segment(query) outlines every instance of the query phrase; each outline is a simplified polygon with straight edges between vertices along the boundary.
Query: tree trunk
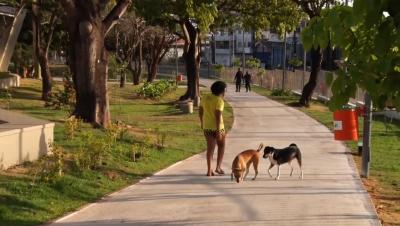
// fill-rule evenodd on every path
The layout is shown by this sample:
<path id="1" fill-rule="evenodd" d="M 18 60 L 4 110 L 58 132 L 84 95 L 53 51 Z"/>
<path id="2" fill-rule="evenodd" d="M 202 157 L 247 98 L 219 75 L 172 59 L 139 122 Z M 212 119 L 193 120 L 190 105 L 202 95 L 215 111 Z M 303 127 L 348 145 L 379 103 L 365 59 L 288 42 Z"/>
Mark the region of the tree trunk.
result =
<path id="1" fill-rule="evenodd" d="M 67 25 L 71 45 L 69 57 L 70 57 L 69 65 L 73 75 L 73 79 L 76 92 L 76 103 L 73 115 L 86 121 L 91 123 L 95 126 L 100 126 L 107 127 L 110 122 L 109 102 L 107 90 L 108 66 L 108 54 L 105 48 L 105 36 L 125 12 L 131 3 L 131 0 L 118 0 L 115 5 L 103 19 L 106 4 L 102 1 L 60 0 L 61 3 L 66 13 L 65 22 Z"/>
<path id="2" fill-rule="evenodd" d="M 38 50 L 37 48 L 40 44 L 40 33 L 39 29 L 41 25 L 38 17 L 38 8 L 37 3 L 32 5 L 32 12 L 33 10 L 32 18 L 32 22 L 33 42 L 33 63 L 32 61 L 33 66 L 33 70 L 32 77 L 38 79 L 42 78 L 41 77 L 41 72 L 39 63 L 38 58 Z"/>
<path id="3" fill-rule="evenodd" d="M 139 85 L 140 81 L 140 77 L 142 70 L 142 42 L 140 39 L 138 48 L 139 52 L 137 56 L 133 56 L 136 58 L 133 60 L 134 65 L 133 66 L 131 61 L 130 65 L 131 64 L 130 68 L 132 72 L 133 78 L 133 84 L 135 85 Z M 131 67 L 134 66 L 134 68 Z"/>
<path id="4" fill-rule="evenodd" d="M 34 57 L 39 63 L 40 67 L 36 67 L 41 71 L 35 71 L 36 75 L 41 75 L 42 79 L 42 100 L 48 100 L 52 89 L 52 80 L 50 71 L 48 63 L 48 50 L 52 39 L 55 23 L 55 18 L 53 14 L 50 23 L 51 29 L 50 27 L 49 36 L 46 43 L 44 43 L 44 36 L 42 28 L 42 18 L 41 7 L 42 1 L 37 1 L 32 4 L 33 19 L 34 45 L 34 51 L 35 55 Z"/>
<path id="5" fill-rule="evenodd" d="M 107 91 L 108 65 L 108 54 L 104 46 L 104 41 L 105 37 L 101 20 L 89 18 L 86 20 L 81 15 L 82 20 L 76 22 L 76 26 L 71 26 L 74 31 L 69 33 L 72 40 L 70 67 L 73 74 L 73 79 L 76 91 L 76 106 L 73 115 L 86 121 L 92 123 L 96 126 L 102 126 L 106 127 L 110 122 L 109 103 Z M 78 12 L 83 14 L 85 12 Z"/>
<path id="6" fill-rule="evenodd" d="M 158 59 L 155 59 L 153 58 L 150 65 L 149 70 L 147 82 L 153 82 L 155 79 L 157 74 L 158 68 L 158 62 L 157 64 Z"/>
<path id="7" fill-rule="evenodd" d="M 185 54 L 185 60 L 187 76 L 187 89 L 186 93 L 182 96 L 180 98 L 181 101 L 190 99 L 191 100 L 196 100 L 199 96 L 199 82 L 200 56 L 200 50 L 201 44 L 199 40 L 199 32 L 193 25 L 189 20 L 186 20 L 184 25 L 187 29 L 189 44 L 187 52 Z"/>
<path id="8" fill-rule="evenodd" d="M 52 90 L 52 78 L 48 62 L 48 55 L 45 51 L 41 50 L 40 49 L 38 58 L 41 70 L 42 80 L 42 100 L 48 100 Z"/>
<path id="9" fill-rule="evenodd" d="M 146 59 L 147 74 L 147 80 L 145 81 L 150 82 L 151 82 L 151 61 L 150 59 Z"/>
<path id="10" fill-rule="evenodd" d="M 321 69 L 322 57 L 322 52 L 320 47 L 316 48 L 318 49 L 312 48 L 311 53 L 311 71 L 309 80 L 307 84 L 303 88 L 301 97 L 298 103 L 302 106 L 309 106 L 311 99 L 312 96 L 317 84 L 318 75 Z"/>
<path id="11" fill-rule="evenodd" d="M 284 36 L 284 47 L 283 62 L 283 66 L 282 83 L 282 90 L 285 90 L 285 86 L 286 74 L 286 69 L 287 65 L 286 67 L 287 50 L 286 32 L 286 31 L 285 29 Z"/>
<path id="12" fill-rule="evenodd" d="M 123 71 L 120 76 L 120 88 L 121 88 L 125 87 L 126 77 L 126 75 Z"/>

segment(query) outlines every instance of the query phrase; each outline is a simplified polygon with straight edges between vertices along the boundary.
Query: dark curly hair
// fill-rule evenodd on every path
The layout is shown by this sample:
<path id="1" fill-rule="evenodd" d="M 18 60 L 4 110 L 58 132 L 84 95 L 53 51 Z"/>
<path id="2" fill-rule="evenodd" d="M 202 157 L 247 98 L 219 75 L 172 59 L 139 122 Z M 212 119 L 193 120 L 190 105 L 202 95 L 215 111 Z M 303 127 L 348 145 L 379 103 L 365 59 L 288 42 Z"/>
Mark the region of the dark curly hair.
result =
<path id="1" fill-rule="evenodd" d="M 214 95 L 218 96 L 224 93 L 227 86 L 228 85 L 224 82 L 220 81 L 217 81 L 213 83 L 211 87 L 211 91 Z"/>

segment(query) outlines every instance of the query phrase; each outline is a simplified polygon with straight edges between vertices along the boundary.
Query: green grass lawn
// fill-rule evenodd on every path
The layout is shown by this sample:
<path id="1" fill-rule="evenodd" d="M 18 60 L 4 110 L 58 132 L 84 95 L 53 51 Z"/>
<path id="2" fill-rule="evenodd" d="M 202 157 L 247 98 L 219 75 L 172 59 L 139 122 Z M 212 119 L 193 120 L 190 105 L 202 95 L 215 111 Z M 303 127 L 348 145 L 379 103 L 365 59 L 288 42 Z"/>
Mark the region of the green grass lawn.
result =
<path id="1" fill-rule="evenodd" d="M 373 116 L 372 133 L 372 159 L 370 171 L 370 178 L 378 182 L 378 187 L 375 191 L 370 193 L 374 199 L 376 205 L 383 205 L 392 217 L 385 219 L 386 223 L 393 223 L 400 224 L 400 122 L 396 121 L 390 122 L 382 116 Z M 332 130 L 333 128 L 333 114 L 325 104 L 313 100 L 311 107 L 307 108 L 297 108 L 323 124 Z M 285 104 L 290 104 L 298 101 L 299 96 L 271 96 L 271 91 L 254 85 L 253 90 L 261 95 L 266 96 L 272 99 Z M 352 152 L 358 167 L 360 168 L 361 158 L 357 154 L 357 142 L 345 142 Z M 363 126 L 363 119 L 359 118 L 361 133 Z M 369 181 L 364 180 L 369 191 Z"/>
<path id="2" fill-rule="evenodd" d="M 136 88 L 129 84 L 124 88 L 120 89 L 117 85 L 110 85 L 110 107 L 113 121 L 121 121 L 131 126 L 129 133 L 125 138 L 118 141 L 113 145 L 101 167 L 95 170 L 75 171 L 72 166 L 67 168 L 64 176 L 49 182 L 37 181 L 33 183 L 32 175 L 27 172 L 31 169 L 29 164 L 6 171 L 0 171 L 0 225 L 9 226 L 36 225 L 58 217 L 87 203 L 92 202 L 113 191 L 120 189 L 156 172 L 180 160 L 201 152 L 205 149 L 205 142 L 199 126 L 197 111 L 190 115 L 181 113 L 174 104 L 175 100 L 184 93 L 185 89 L 178 89 L 167 94 L 157 101 L 138 98 L 134 92 Z M 93 132 L 97 139 L 105 139 L 105 132 L 84 123 L 78 135 L 73 139 L 66 138 L 64 123 L 69 114 L 66 110 L 55 110 L 43 107 L 44 103 L 40 99 L 40 81 L 23 79 L 21 87 L 10 90 L 13 96 L 9 110 L 22 112 L 35 117 L 55 122 L 55 141 L 69 152 L 76 150 L 85 140 L 83 134 L 89 131 Z M 146 139 L 154 143 L 157 130 L 161 132 L 167 132 L 166 145 L 165 149 L 159 151 L 155 146 L 149 150 L 146 156 L 134 162 L 131 158 L 131 146 Z M 230 128 L 233 121 L 232 109 L 228 104 L 224 113 L 226 126 Z M 8 105 L 5 100 L 0 100 L 0 106 Z M 199 172 L 200 176 L 205 172 Z"/>

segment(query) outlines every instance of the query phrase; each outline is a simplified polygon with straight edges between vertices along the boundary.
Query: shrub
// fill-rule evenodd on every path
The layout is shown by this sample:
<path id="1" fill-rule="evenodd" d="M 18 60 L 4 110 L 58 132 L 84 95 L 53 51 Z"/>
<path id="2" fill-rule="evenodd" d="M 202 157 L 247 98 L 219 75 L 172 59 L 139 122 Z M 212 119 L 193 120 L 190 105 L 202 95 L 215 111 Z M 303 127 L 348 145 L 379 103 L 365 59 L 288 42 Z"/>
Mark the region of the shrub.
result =
<path id="1" fill-rule="evenodd" d="M 64 174 L 65 150 L 61 147 L 55 143 L 52 143 L 48 146 L 50 147 L 50 151 L 49 155 L 45 155 L 35 162 L 30 172 L 33 174 L 33 184 L 38 180 L 52 183 L 58 178 L 62 177 Z"/>
<path id="2" fill-rule="evenodd" d="M 10 107 L 10 106 L 12 99 L 12 94 L 8 91 L 10 90 L 6 89 L 4 90 L 0 90 L 0 99 L 4 99 L 6 104 L 6 108 L 9 109 Z"/>
<path id="3" fill-rule="evenodd" d="M 221 76 L 222 73 L 224 69 L 224 66 L 220 64 L 216 64 L 215 66 L 214 64 L 214 69 L 217 76 Z"/>
<path id="4" fill-rule="evenodd" d="M 102 165 L 104 161 L 107 157 L 107 144 L 105 140 L 100 137 L 95 137 L 92 132 L 87 132 L 83 134 L 81 146 L 77 150 L 74 154 L 74 161 L 77 168 L 81 170 L 96 169 Z"/>
<path id="5" fill-rule="evenodd" d="M 252 57 L 247 59 L 246 60 L 246 66 L 250 68 L 259 68 L 261 64 L 261 62 L 258 58 L 254 58 Z"/>
<path id="6" fill-rule="evenodd" d="M 304 62 L 297 58 L 292 58 L 288 63 L 293 66 L 296 67 L 298 67 L 302 65 L 303 63 Z"/>
<path id="7" fill-rule="evenodd" d="M 140 159 L 144 158 L 148 155 L 149 149 L 145 143 L 136 143 L 138 144 L 134 144 L 131 146 L 132 150 L 131 155 L 131 159 L 133 162 L 137 162 L 139 158 Z"/>
<path id="8" fill-rule="evenodd" d="M 48 107 L 53 107 L 58 110 L 60 109 L 64 106 L 68 106 L 71 112 L 72 112 L 75 104 L 75 91 L 72 80 L 69 76 L 65 76 L 63 79 L 63 90 L 58 90 L 58 91 L 51 94 L 48 101 L 47 100 L 45 106 Z"/>
<path id="9" fill-rule="evenodd" d="M 73 139 L 78 130 L 80 130 L 82 122 L 80 119 L 73 117 L 71 117 L 65 121 L 64 126 L 66 137 L 66 138 L 71 139 Z"/>
<path id="10" fill-rule="evenodd" d="M 106 139 L 108 148 L 111 149 L 111 147 L 117 140 L 121 140 L 127 135 L 128 131 L 128 126 L 122 122 L 120 121 L 115 122 L 117 123 L 112 123 L 107 127 L 105 131 L 106 135 Z"/>
<path id="11" fill-rule="evenodd" d="M 154 99 L 159 98 L 164 94 L 176 88 L 176 86 L 174 82 L 166 80 L 162 80 L 152 83 L 145 83 L 137 92 L 138 95 L 143 97 L 152 98 Z"/>

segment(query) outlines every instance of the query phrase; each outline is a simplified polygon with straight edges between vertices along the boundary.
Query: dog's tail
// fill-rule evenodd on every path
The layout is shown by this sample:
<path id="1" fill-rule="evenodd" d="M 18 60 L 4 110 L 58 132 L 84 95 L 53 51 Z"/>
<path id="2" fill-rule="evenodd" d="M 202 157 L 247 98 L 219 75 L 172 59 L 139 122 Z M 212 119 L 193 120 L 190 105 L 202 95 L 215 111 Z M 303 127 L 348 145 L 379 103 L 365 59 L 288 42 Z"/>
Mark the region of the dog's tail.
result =
<path id="1" fill-rule="evenodd" d="M 301 169 L 302 165 L 302 156 L 300 151 L 299 148 L 296 152 L 296 158 Z"/>
<path id="2" fill-rule="evenodd" d="M 259 152 L 263 147 L 264 146 L 263 143 L 260 143 L 259 148 L 258 146 L 257 152 Z"/>

